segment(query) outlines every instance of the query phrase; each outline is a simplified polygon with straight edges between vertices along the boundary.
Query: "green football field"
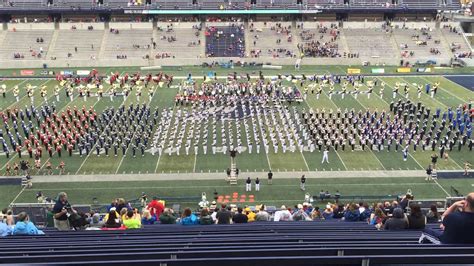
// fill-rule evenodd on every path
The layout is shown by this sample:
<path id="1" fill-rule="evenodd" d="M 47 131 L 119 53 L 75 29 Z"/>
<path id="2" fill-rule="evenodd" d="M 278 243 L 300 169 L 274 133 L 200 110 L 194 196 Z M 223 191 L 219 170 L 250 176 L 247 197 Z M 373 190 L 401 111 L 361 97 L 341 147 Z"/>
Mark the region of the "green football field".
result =
<path id="1" fill-rule="evenodd" d="M 143 191 L 150 197 L 155 195 L 165 200 L 167 206 L 177 203 L 184 207 L 197 208 L 202 192 L 206 192 L 208 200 L 212 201 L 215 191 L 220 196 L 229 196 L 229 203 L 253 206 L 261 203 L 271 206 L 279 206 L 283 204 L 291 206 L 303 202 L 305 198 L 305 192 L 317 197 L 320 190 L 328 190 L 333 196 L 337 189 L 344 196 L 343 202 L 360 201 L 375 202 L 396 200 L 396 195 L 404 195 L 409 188 L 417 199 L 427 199 L 431 200 L 442 199 L 448 196 L 456 196 L 451 190 L 451 186 L 464 195 L 474 190 L 474 180 L 466 178 L 452 179 L 440 179 L 436 181 L 425 181 L 423 177 L 386 178 L 339 178 L 307 179 L 306 191 L 301 191 L 299 187 L 299 174 L 292 178 L 278 179 L 277 172 L 272 185 L 267 185 L 266 179 L 262 182 L 260 191 L 245 192 L 245 183 L 240 179 L 238 186 L 230 186 L 224 179 L 218 180 L 155 181 L 88 182 L 46 183 L 33 183 L 33 188 L 22 190 L 21 186 L 0 186 L 0 206 L 7 206 L 13 201 L 17 203 L 36 202 L 36 193 L 41 190 L 47 197 L 55 197 L 60 191 L 66 191 L 72 204 L 87 204 L 102 206 L 110 203 L 112 199 L 119 197 L 129 200 L 138 199 Z M 322 202 L 318 200 L 313 204 L 322 207 L 334 199 Z M 238 193 L 238 201 L 232 202 L 233 193 Z M 240 202 L 242 194 L 246 196 L 245 201 Z M 254 201 L 249 200 L 251 195 L 255 196 Z"/>
<path id="2" fill-rule="evenodd" d="M 272 153 L 248 154 L 240 154 L 237 159 L 239 169 L 243 172 L 265 172 L 271 169 L 277 174 L 281 172 L 343 171 L 400 170 L 424 170 L 430 162 L 431 151 L 410 152 L 408 160 L 404 162 L 401 152 L 372 151 L 368 150 L 351 152 L 347 151 L 330 151 L 330 164 L 321 164 L 322 154 L 318 152 Z M 180 155 L 152 155 L 151 153 L 133 158 L 129 149 L 127 157 L 97 156 L 93 151 L 87 156 L 80 157 L 76 155 L 70 157 L 65 154 L 60 158 L 56 155 L 50 158 L 44 153 L 40 172 L 33 171 L 33 175 L 42 175 L 46 173 L 44 167 L 48 161 L 53 164 L 53 174 L 58 174 L 56 167 L 63 160 L 66 165 L 65 179 L 70 175 L 130 174 L 131 180 L 135 174 L 206 173 L 224 172 L 230 163 L 228 155 L 216 154 Z M 392 95 L 392 87 L 396 82 L 412 84 L 440 83 L 440 88 L 435 98 L 423 93 L 420 100 L 430 109 L 454 107 L 473 101 L 474 97 L 473 92 L 441 76 L 376 76 L 375 78 L 387 84 L 383 98 L 378 95 L 379 89 L 375 88 L 370 100 L 364 93 L 356 98 L 348 94 L 343 100 L 339 95 L 334 95 L 330 100 L 326 90 L 317 101 L 315 95 L 309 94 L 307 100 L 298 105 L 298 109 L 349 109 L 362 110 L 369 109 L 388 110 Z M 59 190 L 65 190 L 76 195 L 77 203 L 88 203 L 95 197 L 101 202 L 107 202 L 112 198 L 120 194 L 127 198 L 138 197 L 142 191 L 149 193 L 145 188 L 155 186 L 161 195 L 175 195 L 180 196 L 192 193 L 199 196 L 202 191 L 213 192 L 212 187 L 217 185 L 224 193 L 241 192 L 241 187 L 228 188 L 224 181 L 180 181 L 175 184 L 167 181 L 114 183 L 46 183 L 38 184 L 31 190 L 25 190 L 15 201 L 24 202 L 34 201 L 34 191 L 45 190 L 55 193 Z M 438 184 L 432 183 L 427 184 L 422 180 L 408 178 L 404 180 L 392 179 L 370 180 L 372 185 L 357 186 L 368 182 L 360 179 L 323 180 L 327 183 L 327 188 L 333 191 L 337 188 L 346 195 L 387 195 L 406 191 L 405 183 L 413 183 L 413 189 L 419 190 L 420 196 L 434 198 L 446 196 Z M 49 102 L 54 100 L 53 90 L 58 81 L 42 79 L 7 79 L 0 82 L 8 86 L 7 98 L 0 98 L 0 110 L 25 107 L 31 103 L 23 89 L 20 94 L 20 102 L 15 102 L 11 89 L 17 84 L 21 89 L 28 83 L 34 86 L 47 85 Z M 71 103 L 61 91 L 61 101 L 55 105 L 60 113 L 68 107 L 93 107 L 98 114 L 109 107 L 117 108 L 122 105 L 137 104 L 136 98 L 133 93 L 125 101 L 119 100 L 110 101 L 107 96 L 98 101 L 96 97 L 89 98 L 85 101 L 77 96 Z M 296 189 L 293 193 L 284 186 L 297 186 L 297 181 L 282 179 L 282 183 L 260 192 L 259 199 L 279 203 L 283 200 L 302 200 L 303 193 Z M 173 107 L 177 88 L 158 88 L 151 101 L 146 94 L 140 100 L 140 104 L 144 103 L 153 107 L 164 108 Z M 449 152 L 449 160 L 439 160 L 438 169 L 445 170 L 462 170 L 463 163 L 472 158 L 472 153 L 465 148 L 461 152 L 455 151 Z M 19 188 L 1 187 L 3 205 L 8 204 L 20 192 Z M 5 174 L 5 165 L 21 161 L 16 154 L 6 159 L 5 154 L 0 154 L 0 174 Z M 455 183 L 467 191 L 472 190 L 472 186 L 464 180 L 459 180 Z M 39 89 L 35 90 L 34 104 L 39 107 L 42 103 Z M 415 88 L 411 86 L 409 98 L 414 102 L 418 101 Z M 328 68 L 315 68 L 316 74 L 331 74 Z M 189 71 L 176 69 L 174 75 L 186 76 Z M 448 181 L 440 180 L 440 185 L 449 187 Z M 348 182 L 355 182 L 351 185 L 337 186 L 337 182 L 343 184 Z M 27 159 L 34 165 L 33 159 L 29 159 L 24 153 L 23 159 Z M 264 73 L 264 75 L 274 75 L 274 72 Z M 315 189 L 319 189 L 319 184 L 314 183 Z M 405 98 L 399 94 L 396 100 Z M 124 74 L 128 69 L 121 69 Z M 362 86 L 361 91 L 368 88 Z M 195 186 L 203 186 L 201 190 Z"/>

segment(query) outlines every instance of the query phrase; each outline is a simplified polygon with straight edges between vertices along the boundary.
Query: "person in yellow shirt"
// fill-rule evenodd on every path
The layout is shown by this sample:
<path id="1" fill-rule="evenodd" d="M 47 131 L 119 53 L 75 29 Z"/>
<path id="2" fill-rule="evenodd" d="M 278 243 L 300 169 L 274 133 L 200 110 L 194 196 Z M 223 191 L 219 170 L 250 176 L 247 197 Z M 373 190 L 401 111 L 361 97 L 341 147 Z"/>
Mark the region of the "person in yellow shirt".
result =
<path id="1" fill-rule="evenodd" d="M 255 220 L 256 215 L 251 209 L 247 207 L 246 209 L 245 207 L 245 214 L 247 215 L 248 221 L 246 222 L 254 222 Z"/>
<path id="2" fill-rule="evenodd" d="M 141 228 L 141 220 L 136 218 L 134 211 L 130 210 L 127 213 L 127 219 L 123 220 L 123 225 L 126 226 L 127 229 L 137 229 Z"/>

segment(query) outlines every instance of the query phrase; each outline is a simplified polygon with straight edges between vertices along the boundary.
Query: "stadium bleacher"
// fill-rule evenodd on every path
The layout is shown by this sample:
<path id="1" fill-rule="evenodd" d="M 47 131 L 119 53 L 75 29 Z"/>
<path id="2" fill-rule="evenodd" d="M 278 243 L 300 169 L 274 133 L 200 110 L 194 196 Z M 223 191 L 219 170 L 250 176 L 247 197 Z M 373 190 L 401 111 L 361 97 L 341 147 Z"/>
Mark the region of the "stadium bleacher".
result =
<path id="1" fill-rule="evenodd" d="M 48 57 L 48 52 L 53 33 L 53 31 L 45 30 L 16 30 L 5 32 L 4 40 L 0 48 L 0 58 L 5 60 L 6 59 L 14 59 L 14 53 L 21 57 L 16 59 L 26 59 L 30 60 L 41 59 Z M 38 41 L 38 38 L 42 38 L 43 41 Z"/>
<path id="2" fill-rule="evenodd" d="M 474 247 L 446 245 L 418 245 L 420 231 L 378 231 L 365 223 L 330 222 L 268 223 L 261 223 L 203 226 L 159 225 L 147 226 L 143 229 L 122 231 L 92 231 L 60 232 L 48 229 L 44 236 L 16 236 L 0 239 L 1 254 L 0 259 L 4 263 L 92 264 L 111 263 L 115 264 L 146 263 L 162 263 L 159 265 L 194 265 L 198 263 L 209 265 L 238 265 L 242 263 L 255 263 L 259 265 L 302 265 L 311 261 L 320 264 L 330 263 L 340 265 L 415 264 L 428 264 L 432 263 L 459 264 L 472 262 Z"/>
<path id="3" fill-rule="evenodd" d="M 209 57 L 245 57 L 245 42 L 244 29 L 242 25 L 232 25 L 230 26 L 212 26 L 208 27 L 205 31 L 206 39 L 206 55 Z"/>
<path id="4" fill-rule="evenodd" d="M 33 9 L 50 8 L 66 9 L 64 8 L 79 9 L 91 9 L 100 8 L 123 9 L 157 8 L 170 10 L 177 9 L 209 9 L 213 10 L 224 9 L 242 9 L 246 8 L 261 9 L 316 9 L 321 7 L 362 9 L 373 8 L 391 8 L 430 9 L 442 8 L 450 10 L 456 10 L 461 8 L 460 2 L 456 0 L 449 0 L 444 4 L 436 0 L 400 0 L 395 6 L 391 1 L 375 0 L 362 0 L 350 1 L 347 5 L 341 0 L 306 0 L 299 4 L 294 0 L 257 0 L 255 5 L 250 5 L 250 1 L 238 0 L 234 1 L 218 0 L 199 0 L 195 6 L 191 1 L 178 0 L 174 1 L 166 0 L 161 1 L 152 0 L 150 5 L 147 5 L 145 0 L 140 1 L 118 0 L 104 0 L 102 6 L 95 1 L 67 0 L 55 0 L 52 5 L 48 5 L 46 0 L 11 0 L 3 2 L 3 8 L 26 8 Z"/>

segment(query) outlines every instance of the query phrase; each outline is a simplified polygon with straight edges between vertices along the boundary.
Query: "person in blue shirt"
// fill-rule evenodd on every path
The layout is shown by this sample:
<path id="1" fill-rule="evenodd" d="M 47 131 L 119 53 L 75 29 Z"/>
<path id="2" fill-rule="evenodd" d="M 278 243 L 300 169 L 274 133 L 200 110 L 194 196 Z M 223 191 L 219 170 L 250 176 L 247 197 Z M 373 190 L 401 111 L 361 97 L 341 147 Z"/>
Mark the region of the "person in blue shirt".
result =
<path id="1" fill-rule="evenodd" d="M 351 203 L 346 209 L 344 213 L 344 220 L 349 222 L 353 222 L 361 220 L 360 219 L 360 213 L 355 203 Z"/>
<path id="2" fill-rule="evenodd" d="M 180 221 L 180 224 L 185 225 L 195 225 L 199 224 L 199 221 L 196 215 L 192 213 L 191 209 L 187 208 L 186 208 L 183 213 L 183 215 Z"/>
<path id="3" fill-rule="evenodd" d="M 12 234 L 12 230 L 11 226 L 8 225 L 1 220 L 0 221 L 0 237 L 4 237 L 8 235 L 11 235 Z"/>
<path id="4" fill-rule="evenodd" d="M 36 228 L 36 227 L 33 223 L 29 221 L 29 216 L 24 212 L 22 212 L 18 214 L 17 219 L 18 220 L 13 230 L 12 234 L 15 235 L 42 235 L 45 233 L 44 232 Z"/>

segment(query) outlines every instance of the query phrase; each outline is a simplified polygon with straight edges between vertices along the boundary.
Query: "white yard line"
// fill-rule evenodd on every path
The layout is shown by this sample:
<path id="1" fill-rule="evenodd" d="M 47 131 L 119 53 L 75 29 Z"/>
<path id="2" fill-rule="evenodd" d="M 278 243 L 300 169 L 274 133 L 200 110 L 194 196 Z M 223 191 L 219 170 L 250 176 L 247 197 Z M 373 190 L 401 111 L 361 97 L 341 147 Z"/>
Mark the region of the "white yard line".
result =
<path id="1" fill-rule="evenodd" d="M 343 165 L 345 169 L 345 170 L 349 170 L 348 169 L 344 162 L 337 151 L 337 150 L 334 149 L 335 152 L 337 156 Z M 308 108 L 312 108 L 307 101 L 308 100 L 304 100 L 304 101 L 308 107 Z M 307 167 L 308 167 L 309 172 L 310 170 L 307 163 L 306 162 L 304 155 L 303 153 L 303 157 Z"/>
<path id="2" fill-rule="evenodd" d="M 157 94 L 158 86 L 156 86 L 154 92 L 153 90 L 153 95 L 151 99 L 149 101 L 148 105 L 150 108 L 151 109 L 151 103 L 153 99 L 153 97 Z M 115 172 L 115 174 L 118 174 L 118 170 L 119 171 L 122 164 L 124 160 L 125 156 L 122 156 L 122 157 L 117 168 Z M 135 131 L 132 137 L 132 142 L 135 136 L 136 132 L 136 131 Z M 129 149 L 130 145 L 126 149 L 125 153 L 126 155 Z M 136 103 L 140 105 L 142 103 Z M 151 110 L 150 111 L 151 114 Z"/>
<path id="3" fill-rule="evenodd" d="M 196 171 L 197 156 L 197 154 L 195 154 L 193 169 L 193 173 L 197 172 Z"/>
<path id="4" fill-rule="evenodd" d="M 369 150 L 373 155 L 382 167 L 384 171 L 385 170 L 387 169 L 384 166 L 372 150 L 369 149 Z M 330 100 L 333 104 L 335 106 L 336 110 L 339 108 L 335 102 L 334 102 L 331 97 Z M 364 105 L 359 102 L 353 95 L 349 95 L 349 97 L 353 97 L 358 103 L 362 105 L 361 106 L 365 108 Z M 329 98 L 325 90 L 322 90 L 325 95 Z M 332 74 L 330 73 L 326 71 L 327 73 L 328 74 Z M 360 139 L 360 135 L 358 135 L 359 137 Z M 339 158 L 342 158 L 339 156 L 338 154 Z M 337 151 L 336 152 L 337 154 Z"/>
<path id="5" fill-rule="evenodd" d="M 439 184 L 437 180 L 433 180 L 436 185 L 440 188 L 441 188 L 441 191 L 442 189 L 444 193 L 449 197 L 451 197 L 451 195 Z"/>
<path id="6" fill-rule="evenodd" d="M 78 169 L 77 170 L 75 174 L 76 175 L 77 175 L 87 160 L 93 152 L 94 148 L 97 144 L 99 141 L 97 140 L 96 144 L 93 145 L 90 150 L 88 155 L 85 158 Z M 117 114 L 119 113 L 118 111 L 121 107 L 125 105 L 125 103 L 128 98 L 132 93 L 130 93 L 122 103 L 117 107 L 117 111 L 112 119 L 114 119 Z M 103 136 L 104 136 L 105 132 L 105 129 L 98 138 L 98 139 Z M 122 76 L 124 72 L 124 71 L 119 75 Z M 106 126 L 107 127 L 111 126 L 110 125 L 110 124 Z M 97 102 L 93 105 L 97 104 Z M 112 87 L 111 85 L 109 88 L 109 90 L 111 86 Z"/>
<path id="7" fill-rule="evenodd" d="M 9 109 L 16 105 L 16 104 L 20 104 L 25 97 L 27 97 L 27 94 L 26 94 L 20 98 L 19 99 L 18 103 L 15 98 L 14 103 L 5 108 L 6 109 L 4 110 Z M 48 83 L 53 80 L 48 80 L 38 85 L 36 89 Z M 24 82 L 20 83 L 21 84 Z M 20 90 L 21 92 L 21 89 Z"/>
<path id="8" fill-rule="evenodd" d="M 455 82 L 451 81 L 451 80 L 446 78 L 442 76 L 438 76 L 438 78 L 442 78 L 446 80 L 451 83 L 452 83 L 458 87 L 461 87 L 468 92 L 472 93 L 473 92 L 468 89 L 464 88 L 462 85 L 458 84 Z M 441 88 L 441 85 L 440 88 L 441 89 L 456 98 L 464 102 L 467 100 L 458 97 L 458 96 L 450 92 L 449 90 Z M 428 81 L 425 77 L 421 76 L 421 78 L 426 79 L 424 80 Z"/>
<path id="9" fill-rule="evenodd" d="M 11 157 L 0 169 L 1 170 L 5 169 L 7 164 L 11 163 L 13 160 L 17 158 L 18 154 L 16 151 L 14 151 L 11 153 Z M 51 80 L 49 80 L 45 82 L 38 86 L 42 86 L 50 81 Z M 22 152 L 24 150 L 23 147 L 21 148 Z M 24 98 L 26 96 L 25 94 Z M 8 106 L 7 110 L 9 108 Z M 12 106 L 15 104 L 11 105 Z M 22 156 L 24 156 L 23 154 Z M 21 99 L 20 100 L 21 102 Z"/>
<path id="10" fill-rule="evenodd" d="M 79 191 L 83 191 L 105 190 L 103 189 L 112 190 L 117 190 L 140 189 L 172 189 L 176 190 L 185 189 L 189 189 L 189 186 L 147 186 L 139 187 L 132 186 L 134 187 L 111 187 L 107 188 L 99 187 L 70 188 L 66 190 Z M 347 183 L 341 183 L 343 184 L 338 183 L 337 186 L 357 187 L 364 186 L 373 186 L 374 184 Z M 404 183 L 401 185 L 418 186 L 434 185 L 436 184 L 423 182 L 424 183 Z M 381 186 L 402 186 L 398 183 L 377 183 L 374 185 Z M 311 185 L 309 184 L 305 187 L 316 187 L 333 186 L 333 184 L 319 184 Z M 63 190 L 60 188 L 45 188 L 40 191 L 54 191 Z M 285 185 L 281 185 L 273 184 L 272 187 L 294 187 L 294 184 Z M 220 185 L 218 186 L 211 186 L 214 188 L 228 188 L 228 185 Z M 209 186 L 194 186 L 193 184 L 192 188 L 209 188 Z M 182 181 L 187 181 L 186 179 Z"/>
<path id="11" fill-rule="evenodd" d="M 451 158 L 449 158 L 451 161 L 455 163 L 458 167 L 462 168 L 458 163 Z M 415 162 L 422 167 L 423 170 L 424 168 L 424 167 L 420 165 L 416 159 L 414 159 L 414 157 L 409 154 L 415 161 Z M 393 89 L 393 87 L 386 83 L 386 84 L 388 87 Z M 388 103 L 385 99 L 381 98 L 382 100 L 388 104 Z M 376 78 L 381 82 L 382 82 L 384 81 L 379 78 Z M 445 105 L 444 105 L 444 106 L 448 107 Z M 405 79 L 404 81 L 406 81 Z"/>
<path id="12" fill-rule="evenodd" d="M 27 186 L 24 186 L 22 189 L 16 196 L 9 205 L 10 206 L 14 203 L 25 190 Z"/>
<path id="13" fill-rule="evenodd" d="M 82 101 L 80 100 L 84 100 L 81 97 L 77 96 L 78 97 L 74 98 L 72 102 L 69 102 L 62 108 L 57 112 L 58 114 L 60 113 L 68 107 L 77 100 Z M 52 157 L 48 157 L 44 163 L 41 166 L 39 170 L 42 170 L 43 168 L 46 164 Z M 92 106 L 93 109 L 99 101 L 95 101 L 95 102 Z M 55 152 L 57 151 L 53 150 L 53 156 L 57 153 Z M 54 99 L 55 96 L 52 96 L 51 99 Z M 110 89 L 111 85 L 107 90 L 107 92 L 109 88 Z M 69 99 L 65 99 L 66 101 Z M 91 96 L 90 98 L 92 98 Z"/>

